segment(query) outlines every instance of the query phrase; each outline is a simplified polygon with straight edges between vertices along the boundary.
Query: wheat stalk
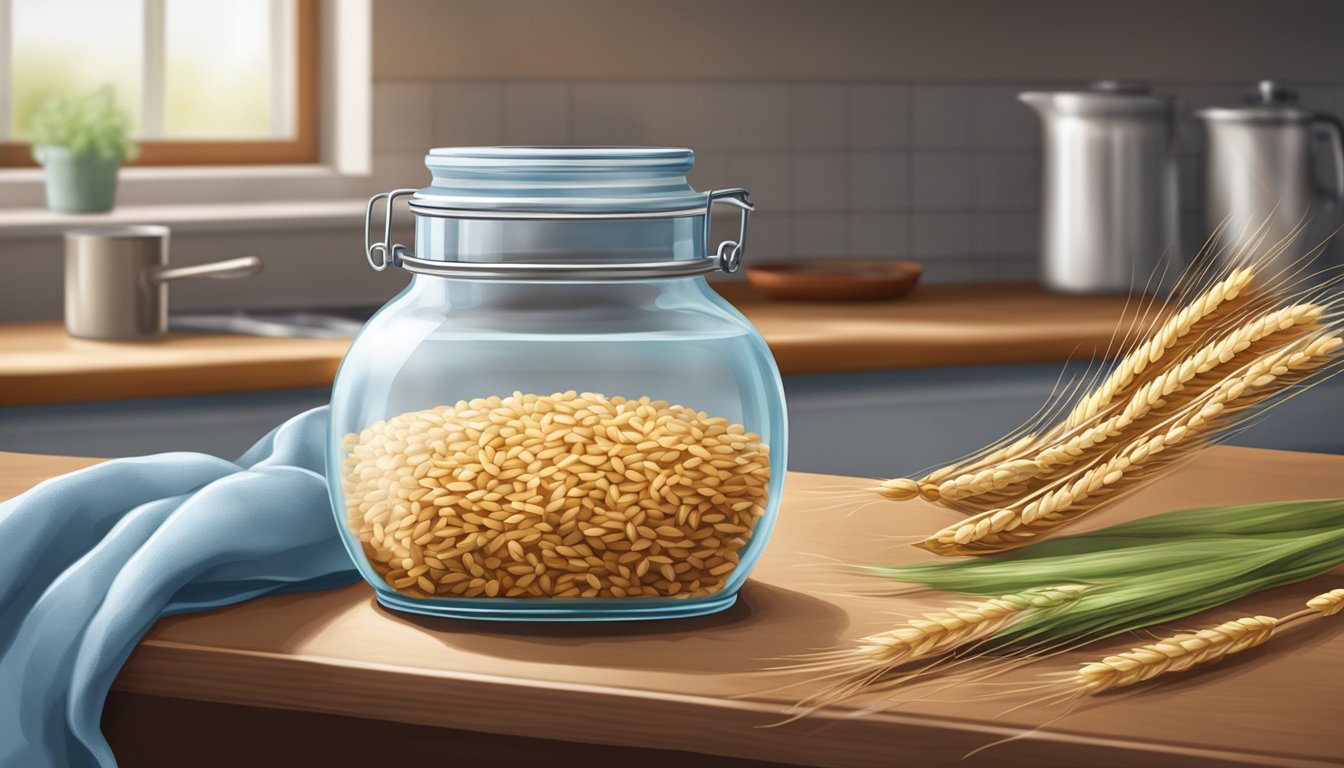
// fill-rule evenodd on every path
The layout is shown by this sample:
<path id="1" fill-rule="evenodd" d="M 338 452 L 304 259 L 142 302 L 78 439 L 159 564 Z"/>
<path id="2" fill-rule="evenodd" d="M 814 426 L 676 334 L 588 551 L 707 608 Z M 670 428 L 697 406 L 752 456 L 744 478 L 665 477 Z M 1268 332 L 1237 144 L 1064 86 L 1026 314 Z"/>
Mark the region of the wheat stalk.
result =
<path id="1" fill-rule="evenodd" d="M 1265 643 L 1283 628 L 1297 621 L 1334 615 L 1344 609 L 1344 589 L 1335 589 L 1307 601 L 1307 609 L 1282 618 L 1263 616 L 1245 617 L 1191 633 L 1183 633 L 1084 665 L 1077 672 L 1075 679 L 1088 694 L 1097 694 L 1147 681 L 1166 674 L 1184 671 L 1199 665 L 1211 663 Z"/>
<path id="2" fill-rule="evenodd" d="M 850 648 L 811 655 L 807 663 L 790 667 L 793 671 L 818 672 L 840 680 L 834 686 L 801 702 L 799 708 L 808 711 L 848 697 L 884 678 L 892 670 L 915 661 L 936 657 L 970 646 L 986 639 L 1029 614 L 1060 607 L 1076 600 L 1091 587 L 1084 585 L 1062 585 L 1026 590 L 993 598 L 951 606 L 941 611 L 925 614 L 897 627 L 860 638 Z"/>
<path id="3" fill-rule="evenodd" d="M 1198 665 L 1215 661 L 1264 643 L 1272 636 L 1278 620 L 1267 615 L 1241 618 L 1192 633 L 1183 633 L 1085 665 L 1077 672 L 1077 680 L 1088 693 L 1096 694 L 1146 681 L 1165 674 L 1183 671 Z"/>
<path id="4" fill-rule="evenodd" d="M 1054 432 L 1067 432 L 1094 418 L 1149 369 L 1183 344 L 1199 338 L 1248 302 L 1254 273 L 1249 269 L 1236 269 L 1170 318 L 1146 340 L 1122 359 L 1098 388 L 1083 398 Z M 882 497 L 892 500 L 907 500 L 920 496 L 931 501 L 955 502 L 985 494 L 972 490 L 986 484 L 990 491 L 1007 489 L 1037 475 L 1038 471 L 1030 464 L 1029 450 L 1038 447 L 1040 436 L 1029 434 L 1004 447 L 983 454 L 964 463 L 950 465 L 917 479 L 897 478 L 884 481 L 874 489 Z M 962 504 L 973 509 L 982 505 Z"/>
<path id="5" fill-rule="evenodd" d="M 1247 351 L 1254 357 L 1265 352 L 1256 345 L 1265 340 L 1279 342 L 1281 336 L 1295 338 L 1315 327 L 1326 308 L 1316 304 L 1295 304 L 1249 321 L 1225 336 L 1196 350 L 1193 354 L 1138 387 L 1120 412 L 1083 430 L 1068 440 L 1041 452 L 1035 460 L 1044 470 L 1076 459 L 1087 451 L 1120 434 L 1126 428 L 1168 402 L 1171 397 L 1205 374 L 1239 361 L 1247 362 Z"/>
<path id="6" fill-rule="evenodd" d="M 1022 454 L 1027 448 L 1038 441 L 1037 434 L 1027 434 L 1009 444 L 963 464 L 954 464 L 930 473 L 919 479 L 896 478 L 883 481 L 875 490 L 878 494 L 890 500 L 907 500 L 919 495 L 931 501 L 939 500 L 939 487 L 945 478 L 957 473 L 963 473 L 981 465 L 1001 463 L 1010 456 Z"/>
<path id="7" fill-rule="evenodd" d="M 1244 294 L 1251 285 L 1254 274 L 1251 269 L 1237 269 L 1168 319 L 1156 332 L 1122 359 L 1099 387 L 1080 401 L 1067 416 L 1064 423 L 1065 429 L 1071 429 L 1092 419 L 1133 383 L 1145 370 L 1161 361 L 1168 352 L 1178 347 L 1183 340 L 1199 337 L 1242 304 Z"/>
<path id="8" fill-rule="evenodd" d="M 1061 466 L 1074 463 L 1114 438 L 1122 436 L 1124 430 L 1162 406 L 1176 393 L 1184 391 L 1187 385 L 1212 371 L 1239 361 L 1244 362 L 1264 352 L 1261 342 L 1297 337 L 1315 327 L 1326 308 L 1316 304 L 1295 304 L 1251 320 L 1218 339 L 1200 347 L 1187 357 L 1141 385 L 1131 394 L 1122 410 L 1101 421 L 1077 430 L 1065 440 L 1042 450 L 1031 458 L 1014 459 L 973 472 L 960 474 L 945 480 L 938 487 L 936 497 L 942 502 L 955 502 L 1004 490 L 1040 477 Z"/>
<path id="9" fill-rule="evenodd" d="M 941 555 L 974 555 L 1014 548 L 1078 519 L 1110 497 L 1128 489 L 1155 465 L 1169 463 L 1200 447 L 1228 425 L 1233 415 L 1276 393 L 1329 362 L 1344 340 L 1334 333 L 1296 341 L 1275 352 L 1263 356 L 1201 396 L 1157 429 L 1146 431 L 1105 460 L 1050 489 L 1044 490 L 1025 502 L 977 514 L 930 536 L 920 546 Z"/>

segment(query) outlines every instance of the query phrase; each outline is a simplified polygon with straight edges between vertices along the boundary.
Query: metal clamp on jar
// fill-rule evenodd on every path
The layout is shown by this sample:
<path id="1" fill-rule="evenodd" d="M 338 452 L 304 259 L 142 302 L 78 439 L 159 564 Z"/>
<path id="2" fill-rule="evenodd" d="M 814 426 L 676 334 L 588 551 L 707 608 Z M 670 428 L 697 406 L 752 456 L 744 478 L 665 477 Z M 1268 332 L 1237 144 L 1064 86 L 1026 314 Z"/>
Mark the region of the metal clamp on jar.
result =
<path id="1" fill-rule="evenodd" d="M 686 149 L 493 147 L 432 149 L 426 159 L 432 184 L 375 195 L 367 208 L 365 254 L 375 271 L 397 266 L 411 274 L 410 285 L 372 318 L 352 344 L 334 383 L 328 476 L 337 524 L 356 564 L 383 604 L 408 611 L 468 618 L 566 620 L 665 618 L 710 613 L 731 606 L 773 528 L 784 478 L 786 427 L 782 388 L 775 362 L 758 332 L 706 283 L 705 274 L 739 269 L 753 206 L 745 189 L 696 192 L 686 182 L 694 154 Z M 718 202 L 740 211 L 737 238 L 711 246 L 711 213 Z M 415 250 L 392 241 L 392 207 L 403 196 L 416 220 Z M 388 207 L 377 241 L 374 217 L 380 203 Z"/>

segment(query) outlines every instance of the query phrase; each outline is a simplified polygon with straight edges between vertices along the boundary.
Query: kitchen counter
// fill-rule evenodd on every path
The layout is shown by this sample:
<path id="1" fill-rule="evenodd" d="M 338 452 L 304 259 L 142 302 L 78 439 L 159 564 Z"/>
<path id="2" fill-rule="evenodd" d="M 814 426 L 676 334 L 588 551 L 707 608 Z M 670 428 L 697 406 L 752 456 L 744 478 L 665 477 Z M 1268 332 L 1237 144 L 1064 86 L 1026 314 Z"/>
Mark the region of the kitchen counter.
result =
<path id="1" fill-rule="evenodd" d="M 1126 303 L 1124 297 L 1084 297 L 1055 295 L 1030 285 L 920 286 L 908 299 L 883 303 L 802 303 L 768 301 L 746 284 L 730 283 L 718 287 L 760 329 L 786 375 L 983 364 L 1048 362 L 1105 352 Z M 328 386 L 349 343 L 343 339 L 283 339 L 215 334 L 176 333 L 149 343 L 110 343 L 70 339 L 59 322 L 0 324 L 0 406 L 208 394 Z"/>
<path id="2" fill-rule="evenodd" d="M 662 623 L 551 625 L 477 623 L 400 615 L 379 608 L 365 584 L 319 593 L 268 598 L 224 609 L 161 620 L 146 636 L 118 677 L 104 723 L 125 764 L 236 765 L 264 753 L 266 764 L 408 763 L 410 759 L 493 764 L 548 764 L 922 766 L 957 762 L 973 750 L 1010 738 L 975 755 L 967 765 L 1102 766 L 1331 765 L 1344 756 L 1344 617 L 1313 623 L 1216 666 L 1172 677 L 1163 684 L 1083 701 L 1071 710 L 1047 704 L 1042 682 L 1065 679 L 1078 663 L 1133 646 L 1137 639 L 1120 637 L 999 675 L 988 686 L 951 678 L 907 692 L 900 704 L 865 697 L 826 708 L 800 722 L 780 725 L 785 707 L 818 687 L 762 671 L 788 656 L 837 646 L 949 600 L 934 594 L 873 595 L 873 581 L 840 573 L 830 564 L 902 562 L 933 557 L 900 544 L 942 526 L 956 514 L 922 502 L 863 504 L 869 479 L 791 473 L 776 534 L 736 607 L 719 615 Z M 1219 447 L 1073 530 L 1098 527 L 1160 511 L 1193 506 L 1344 495 L 1344 457 Z M 1295 610 L 1306 598 L 1344 583 L 1340 571 L 1178 622 L 1182 629 L 1258 613 L 1277 615 Z M 92 460 L 0 454 L 0 498 Z"/>

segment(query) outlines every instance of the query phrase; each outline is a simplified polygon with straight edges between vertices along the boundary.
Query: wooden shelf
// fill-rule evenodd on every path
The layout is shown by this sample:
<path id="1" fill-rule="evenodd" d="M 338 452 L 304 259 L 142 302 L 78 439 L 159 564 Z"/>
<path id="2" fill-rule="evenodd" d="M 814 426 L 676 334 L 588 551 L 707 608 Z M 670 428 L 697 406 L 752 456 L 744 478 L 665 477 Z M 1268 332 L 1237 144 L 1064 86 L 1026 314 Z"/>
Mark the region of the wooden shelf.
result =
<path id="1" fill-rule="evenodd" d="M 1048 362 L 1105 353 L 1126 305 L 1124 297 L 1078 297 L 1049 294 L 1034 286 L 926 286 L 900 302 L 849 304 L 767 301 L 744 283 L 726 283 L 717 287 L 757 326 L 772 349 L 784 374 L 824 373 L 943 366 Z M 59 323 L 0 324 L 0 406 L 254 391 L 270 389 L 329 386 L 349 341 L 324 339 L 282 339 L 214 334 L 172 334 L 155 342 L 111 343 L 70 339 Z"/>

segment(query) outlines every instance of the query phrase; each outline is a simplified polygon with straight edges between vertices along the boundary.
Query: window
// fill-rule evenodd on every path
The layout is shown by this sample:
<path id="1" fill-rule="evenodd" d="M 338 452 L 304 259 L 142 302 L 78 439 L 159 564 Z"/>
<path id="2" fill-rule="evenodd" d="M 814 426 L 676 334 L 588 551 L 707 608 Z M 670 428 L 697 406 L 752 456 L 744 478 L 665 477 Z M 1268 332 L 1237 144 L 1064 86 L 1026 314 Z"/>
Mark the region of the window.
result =
<path id="1" fill-rule="evenodd" d="M 0 0 L 0 166 L 34 165 L 26 139 L 29 118 L 43 100 L 54 94 L 86 93 L 108 85 L 131 120 L 142 151 L 136 165 L 317 163 L 317 61 L 319 0 Z"/>

